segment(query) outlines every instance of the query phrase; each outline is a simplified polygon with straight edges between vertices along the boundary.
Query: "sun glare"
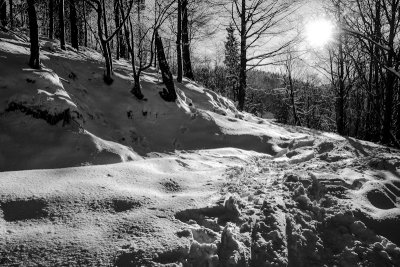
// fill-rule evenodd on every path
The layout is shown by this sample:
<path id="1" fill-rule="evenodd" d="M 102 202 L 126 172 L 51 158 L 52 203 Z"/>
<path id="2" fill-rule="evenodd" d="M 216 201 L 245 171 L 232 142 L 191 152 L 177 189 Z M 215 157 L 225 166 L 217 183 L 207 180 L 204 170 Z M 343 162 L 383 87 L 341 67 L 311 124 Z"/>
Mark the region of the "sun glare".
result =
<path id="1" fill-rule="evenodd" d="M 306 38 L 309 44 L 314 47 L 322 47 L 328 43 L 333 39 L 333 32 L 334 26 L 332 22 L 326 19 L 318 19 L 316 20 L 311 21 L 306 25 L 305 34 L 306 34 Z"/>

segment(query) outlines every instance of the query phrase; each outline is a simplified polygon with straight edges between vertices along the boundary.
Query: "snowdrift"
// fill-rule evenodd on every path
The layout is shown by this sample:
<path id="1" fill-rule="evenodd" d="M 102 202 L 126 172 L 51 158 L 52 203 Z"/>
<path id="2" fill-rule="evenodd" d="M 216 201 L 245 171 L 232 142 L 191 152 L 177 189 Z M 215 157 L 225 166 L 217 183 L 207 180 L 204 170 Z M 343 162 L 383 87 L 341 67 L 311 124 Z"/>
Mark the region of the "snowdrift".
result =
<path id="1" fill-rule="evenodd" d="M 242 148 L 275 156 L 293 139 L 303 135 L 290 133 L 283 128 L 268 121 L 238 112 L 231 101 L 188 80 L 176 85 L 179 97 L 176 103 L 165 103 L 158 94 L 163 88 L 159 74 L 154 70 L 144 73 L 142 79 L 142 84 L 145 101 L 139 101 L 129 93 L 133 83 L 130 64 L 123 60 L 114 62 L 115 69 L 114 82 L 111 86 L 105 85 L 102 79 L 103 67 L 100 54 L 89 49 L 61 51 L 56 44 L 48 40 L 42 40 L 42 60 L 44 67 L 41 71 L 29 69 L 27 65 L 29 44 L 15 37 L 3 34 L 0 43 L 0 81 L 1 87 L 0 120 L 1 130 L 0 171 L 11 170 L 70 167 L 85 164 L 104 164 L 139 159 L 151 152 L 172 152 L 176 150 L 186 150 L 231 147 Z"/>

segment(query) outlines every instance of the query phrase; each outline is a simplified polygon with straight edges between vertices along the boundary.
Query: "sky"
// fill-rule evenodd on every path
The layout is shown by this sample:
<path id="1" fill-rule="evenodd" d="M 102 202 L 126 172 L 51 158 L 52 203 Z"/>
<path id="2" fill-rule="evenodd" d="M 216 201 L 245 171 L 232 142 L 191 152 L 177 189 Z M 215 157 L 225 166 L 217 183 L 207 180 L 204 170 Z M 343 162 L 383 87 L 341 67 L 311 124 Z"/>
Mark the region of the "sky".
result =
<path id="1" fill-rule="evenodd" d="M 193 44 L 194 55 L 197 55 L 197 62 L 205 59 L 206 58 L 214 64 L 222 64 L 224 57 L 224 43 L 226 38 L 226 34 L 225 25 L 227 25 L 226 21 L 220 16 L 214 20 L 215 25 L 219 25 L 218 30 L 215 35 L 204 38 L 200 40 L 196 40 Z M 298 10 L 292 17 L 295 23 L 295 30 L 302 35 L 306 32 L 305 27 L 308 21 L 323 17 L 324 18 L 323 1 L 319 0 L 303 0 Z M 302 43 L 300 49 L 302 50 L 310 48 L 307 43 Z M 281 37 L 276 38 L 276 42 L 282 41 L 286 36 L 282 35 Z M 262 69 L 270 70 L 268 67 Z M 274 66 L 273 69 L 277 69 Z"/>

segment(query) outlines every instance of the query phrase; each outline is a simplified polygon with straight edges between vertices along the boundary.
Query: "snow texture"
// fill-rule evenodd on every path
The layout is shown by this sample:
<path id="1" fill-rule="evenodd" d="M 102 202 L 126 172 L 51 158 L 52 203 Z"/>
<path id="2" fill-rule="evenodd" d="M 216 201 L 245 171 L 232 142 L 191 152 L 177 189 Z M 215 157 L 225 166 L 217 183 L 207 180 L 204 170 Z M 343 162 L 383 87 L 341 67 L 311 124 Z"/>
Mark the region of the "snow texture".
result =
<path id="1" fill-rule="evenodd" d="M 188 80 L 176 85 L 178 96 L 176 103 L 166 103 L 158 96 L 163 87 L 155 69 L 142 75 L 142 85 L 146 101 L 138 101 L 129 93 L 133 82 L 128 61 L 115 61 L 114 83 L 110 86 L 104 84 L 102 77 L 103 67 L 100 54 L 89 49 L 61 51 L 57 43 L 47 40 L 42 42 L 43 69 L 39 71 L 26 68 L 29 45 L 22 38 L 1 32 L 0 39 L 0 221 L 0 265 L 5 266 L 305 266 L 400 266 L 400 172 L 400 151 L 367 142 L 302 128 L 281 125 L 237 111 L 231 101 Z"/>

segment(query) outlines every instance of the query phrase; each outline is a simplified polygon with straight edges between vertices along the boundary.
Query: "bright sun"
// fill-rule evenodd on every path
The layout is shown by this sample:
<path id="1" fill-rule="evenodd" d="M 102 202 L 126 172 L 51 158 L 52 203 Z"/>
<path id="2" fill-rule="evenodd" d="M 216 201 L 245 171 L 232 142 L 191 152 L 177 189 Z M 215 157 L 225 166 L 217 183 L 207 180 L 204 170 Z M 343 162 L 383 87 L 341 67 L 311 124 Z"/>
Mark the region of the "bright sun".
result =
<path id="1" fill-rule="evenodd" d="M 322 19 L 313 20 L 306 24 L 305 32 L 307 40 L 310 45 L 314 47 L 322 47 L 332 40 L 333 38 L 333 32 L 334 26 L 332 22 L 326 19 L 320 18 Z"/>

